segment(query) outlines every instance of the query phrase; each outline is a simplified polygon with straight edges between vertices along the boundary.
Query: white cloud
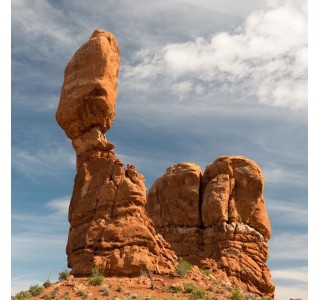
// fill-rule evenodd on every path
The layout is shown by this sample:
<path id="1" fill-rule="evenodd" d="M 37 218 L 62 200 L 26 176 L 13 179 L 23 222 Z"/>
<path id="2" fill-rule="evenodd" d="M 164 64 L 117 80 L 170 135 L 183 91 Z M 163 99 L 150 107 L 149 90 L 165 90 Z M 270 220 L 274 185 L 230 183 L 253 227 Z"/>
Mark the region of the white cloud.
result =
<path id="1" fill-rule="evenodd" d="M 300 299 L 307 300 L 308 298 L 307 288 L 300 288 L 292 286 L 287 286 L 277 285 L 275 291 L 275 299 L 277 300 L 281 300 Z"/>
<path id="2" fill-rule="evenodd" d="M 270 199 L 266 199 L 266 204 L 269 214 L 271 218 L 271 222 L 276 222 L 276 224 L 281 224 L 281 225 L 285 224 L 294 225 L 307 225 L 308 221 L 308 216 L 307 203 L 300 201 L 299 203 L 293 202 L 288 202 L 278 201 Z"/>
<path id="3" fill-rule="evenodd" d="M 59 217 L 65 218 L 66 219 L 68 212 L 69 205 L 71 197 L 69 196 L 64 196 L 52 200 L 47 203 L 46 206 L 54 210 L 55 211 L 54 216 Z"/>
<path id="4" fill-rule="evenodd" d="M 290 280 L 299 281 L 305 283 L 309 282 L 308 281 L 308 272 L 307 267 L 300 267 L 298 268 L 293 268 L 277 269 L 271 270 L 271 274 L 273 279 Z"/>
<path id="5" fill-rule="evenodd" d="M 144 87 L 148 87 L 152 90 L 157 86 L 162 89 L 171 87 L 171 92 L 183 97 L 186 93 L 191 94 L 193 87 L 199 84 L 208 94 L 223 89 L 236 93 L 238 99 L 240 95 L 256 95 L 260 103 L 297 109 L 305 109 L 307 105 L 307 8 L 305 2 L 282 1 L 270 4 L 267 10 L 253 12 L 248 16 L 243 24 L 234 33 L 222 32 L 213 35 L 210 40 L 199 37 L 193 41 L 178 43 L 168 44 L 161 49 L 152 52 L 148 49 L 143 49 L 137 56 L 138 62 L 134 65 L 125 65 L 122 69 L 124 85 L 133 89 L 141 85 L 135 82 L 143 81 Z M 156 85 L 152 84 L 156 80 Z"/>
<path id="6" fill-rule="evenodd" d="M 287 184 L 287 185 L 296 186 L 307 185 L 307 178 L 303 172 L 298 170 L 294 170 L 293 173 L 290 169 L 286 169 L 282 166 L 272 165 L 271 166 L 267 166 L 263 168 L 263 172 L 265 179 L 265 184 L 282 184 L 280 185 Z"/>
<path id="7" fill-rule="evenodd" d="M 70 151 L 59 146 L 55 146 L 51 145 L 51 148 L 47 148 L 48 145 L 45 145 L 44 147 L 33 152 L 27 149 L 12 147 L 12 165 L 13 169 L 21 173 L 30 178 L 35 180 L 43 176 L 43 175 L 56 176 L 62 172 L 65 172 L 66 168 L 70 169 L 75 167 L 75 154 Z"/>
<path id="8" fill-rule="evenodd" d="M 20 233 L 12 235 L 12 261 L 15 263 L 19 262 L 23 262 L 35 260 L 40 261 L 44 261 L 58 257 L 62 254 L 64 255 L 66 240 L 65 236 L 49 233 L 25 232 Z"/>
<path id="9" fill-rule="evenodd" d="M 308 260 L 308 247 L 307 249 L 308 241 L 308 234 L 295 233 L 291 233 L 286 233 L 274 235 L 269 241 L 269 261 L 280 261 L 281 263 L 285 261 L 296 260 Z"/>
<path id="10" fill-rule="evenodd" d="M 289 268 L 275 269 L 271 269 L 271 274 L 272 278 L 275 282 L 276 287 L 275 292 L 275 299 L 284 300 L 288 300 L 292 298 L 301 298 L 305 300 L 307 299 L 308 270 L 306 266 L 304 267 Z M 285 286 L 282 285 L 282 281 L 286 282 Z"/>

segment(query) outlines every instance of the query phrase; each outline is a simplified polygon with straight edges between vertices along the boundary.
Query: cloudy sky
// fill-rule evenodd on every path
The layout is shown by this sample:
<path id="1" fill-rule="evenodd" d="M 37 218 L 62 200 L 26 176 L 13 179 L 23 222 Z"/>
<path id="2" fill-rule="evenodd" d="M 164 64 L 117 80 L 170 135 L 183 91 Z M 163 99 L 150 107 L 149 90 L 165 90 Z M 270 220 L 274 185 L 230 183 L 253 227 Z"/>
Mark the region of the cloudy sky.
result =
<path id="1" fill-rule="evenodd" d="M 182 161 L 196 162 L 203 168 L 221 155 L 243 155 L 255 160 L 263 169 L 265 177 L 265 197 L 273 232 L 269 245 L 270 255 L 268 262 L 276 288 L 276 298 L 282 300 L 301 297 L 307 299 L 308 230 L 307 125 L 307 1 L 291 0 L 241 0 L 175 0 L 106 1 L 58 0 L 12 0 L 12 66 L 12 199 L 12 295 L 34 283 L 42 283 L 49 277 L 56 281 L 58 273 L 66 267 L 65 247 L 67 238 L 68 224 L 66 216 L 75 174 L 75 156 L 70 142 L 54 120 L 62 83 L 64 68 L 74 53 L 90 36 L 94 29 L 101 28 L 114 33 L 121 50 L 121 62 L 116 121 L 106 136 L 116 147 L 116 152 L 125 164 L 134 164 L 146 178 L 146 184 L 149 189 L 155 179 L 162 175 L 169 165 Z"/>

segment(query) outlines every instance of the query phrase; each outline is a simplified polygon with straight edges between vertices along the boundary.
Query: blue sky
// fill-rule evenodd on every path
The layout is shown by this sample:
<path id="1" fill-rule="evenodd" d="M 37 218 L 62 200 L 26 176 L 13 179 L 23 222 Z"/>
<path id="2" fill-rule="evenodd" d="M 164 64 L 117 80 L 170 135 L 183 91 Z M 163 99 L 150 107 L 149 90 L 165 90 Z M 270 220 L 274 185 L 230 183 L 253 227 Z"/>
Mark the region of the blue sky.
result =
<path id="1" fill-rule="evenodd" d="M 94 29 L 101 28 L 114 33 L 121 50 L 121 62 L 116 121 L 105 137 L 116 145 L 116 152 L 125 164 L 134 164 L 146 178 L 146 184 L 149 189 L 155 179 L 162 175 L 169 165 L 182 161 L 196 162 L 204 170 L 206 165 L 221 155 L 244 155 L 256 161 L 261 167 L 265 176 L 265 197 L 273 232 L 269 245 L 270 255 L 268 262 L 276 288 L 276 298 L 283 300 L 293 297 L 307 298 L 308 228 L 307 36 L 307 9 L 305 1 L 292 0 L 274 1 L 195 0 L 173 1 L 86 1 L 12 0 L 12 11 L 12 93 L 12 185 L 11 198 L 12 220 L 12 293 L 25 289 L 31 284 L 44 281 L 49 275 L 55 281 L 58 273 L 66 267 L 65 249 L 68 229 L 66 214 L 75 176 L 75 156 L 70 142 L 55 121 L 55 113 L 63 80 L 63 70 L 73 54 L 90 36 Z"/>

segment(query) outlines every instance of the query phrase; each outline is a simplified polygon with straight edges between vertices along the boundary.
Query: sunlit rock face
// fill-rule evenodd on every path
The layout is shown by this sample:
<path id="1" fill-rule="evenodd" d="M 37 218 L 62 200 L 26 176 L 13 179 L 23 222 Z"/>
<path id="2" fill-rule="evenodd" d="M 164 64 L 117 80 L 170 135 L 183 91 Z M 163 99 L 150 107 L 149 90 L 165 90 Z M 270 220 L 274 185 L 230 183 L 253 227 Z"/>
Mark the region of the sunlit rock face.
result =
<path id="1" fill-rule="evenodd" d="M 143 270 L 162 274 L 174 272 L 177 259 L 173 251 L 169 250 L 169 246 L 162 237 L 156 233 L 152 222 L 145 210 L 146 198 L 146 189 L 143 175 L 139 174 L 133 165 L 128 165 L 126 169 L 116 156 L 113 144 L 106 140 L 105 133 L 112 125 L 115 117 L 115 108 L 117 92 L 117 78 L 119 70 L 120 52 L 114 36 L 110 33 L 99 30 L 95 30 L 91 37 L 74 55 L 65 69 L 65 76 L 59 104 L 56 115 L 57 121 L 71 140 L 76 153 L 77 161 L 77 170 L 72 197 L 69 208 L 69 220 L 70 226 L 66 251 L 68 264 L 75 276 L 89 275 L 95 266 L 106 275 L 140 275 Z"/>
<path id="2" fill-rule="evenodd" d="M 223 156 L 208 164 L 203 174 L 199 166 L 192 163 L 180 163 L 169 167 L 164 175 L 155 181 L 148 194 L 147 210 L 154 222 L 156 228 L 171 245 L 176 254 L 195 264 L 211 269 L 222 278 L 230 281 L 248 291 L 272 297 L 274 296 L 274 286 L 266 263 L 268 256 L 268 249 L 267 242 L 271 235 L 271 229 L 263 195 L 264 179 L 260 168 L 255 162 L 247 158 L 239 156 Z"/>

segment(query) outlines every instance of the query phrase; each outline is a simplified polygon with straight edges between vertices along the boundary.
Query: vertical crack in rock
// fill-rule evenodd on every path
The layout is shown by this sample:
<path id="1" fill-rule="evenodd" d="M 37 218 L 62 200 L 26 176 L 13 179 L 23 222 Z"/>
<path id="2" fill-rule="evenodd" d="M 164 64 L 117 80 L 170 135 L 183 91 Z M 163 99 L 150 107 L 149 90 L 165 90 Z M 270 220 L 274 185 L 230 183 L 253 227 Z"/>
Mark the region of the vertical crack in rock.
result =
<path id="1" fill-rule="evenodd" d="M 68 259 L 68 264 L 75 276 L 89 275 L 94 267 L 98 267 L 106 275 L 138 275 L 145 270 L 156 273 L 174 273 L 177 262 L 177 258 L 166 242 L 156 232 L 145 210 L 146 198 L 146 189 L 143 176 L 136 171 L 134 166 L 130 166 L 125 170 L 120 160 L 116 157 L 113 145 L 107 141 L 104 134 L 113 124 L 115 117 L 115 108 L 117 93 L 117 79 L 120 61 L 120 52 L 114 37 L 111 33 L 96 29 L 89 40 L 77 50 L 65 69 L 64 82 L 62 87 L 60 100 L 56 114 L 56 120 L 71 140 L 76 153 L 77 161 L 77 173 L 75 177 L 74 188 L 69 209 L 69 217 L 70 227 L 66 250 Z"/>

